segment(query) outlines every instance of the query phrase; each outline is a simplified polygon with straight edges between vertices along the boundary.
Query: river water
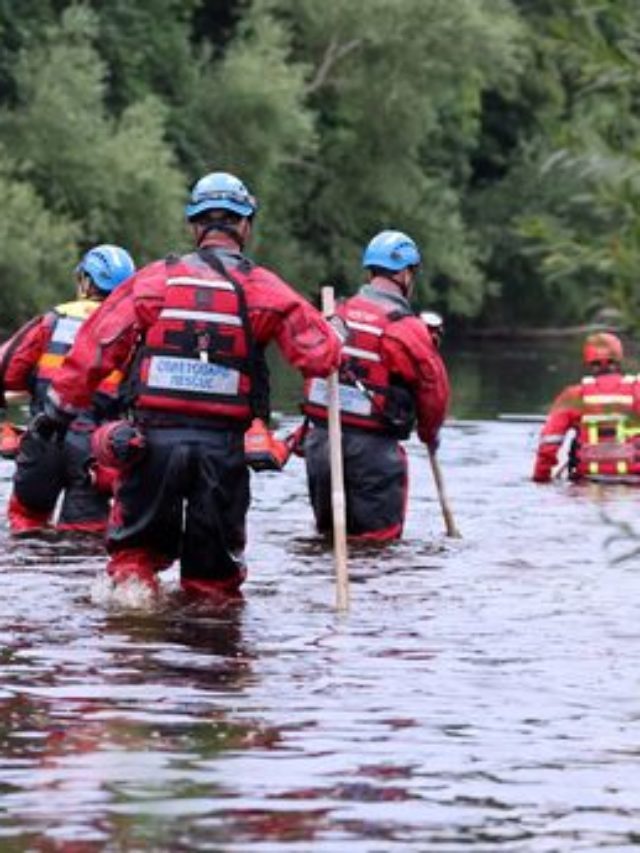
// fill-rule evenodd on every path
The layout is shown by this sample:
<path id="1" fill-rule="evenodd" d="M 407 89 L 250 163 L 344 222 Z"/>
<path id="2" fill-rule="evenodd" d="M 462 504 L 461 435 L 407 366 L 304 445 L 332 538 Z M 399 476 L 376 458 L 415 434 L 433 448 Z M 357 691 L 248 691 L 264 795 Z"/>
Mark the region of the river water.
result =
<path id="1" fill-rule="evenodd" d="M 332 556 L 314 535 L 301 460 L 295 458 L 282 474 L 256 474 L 250 522 L 249 573 L 244 602 L 219 610 L 181 602 L 174 568 L 164 577 L 165 597 L 157 607 L 126 607 L 110 599 L 100 578 L 104 560 L 98 547 L 66 541 L 9 541 L 3 521 L 0 578 L 0 851 L 181 850 L 356 853 L 447 851 L 547 851 L 636 849 L 640 843 L 640 747 L 638 743 L 640 648 L 640 565 L 632 555 L 640 496 L 634 489 L 534 485 L 529 481 L 538 422 L 499 420 L 499 412 L 539 412 L 567 379 L 560 356 L 460 351 L 450 365 L 457 391 L 439 455 L 462 540 L 446 540 L 425 454 L 416 441 L 408 443 L 412 478 L 406 539 L 393 547 L 350 551 L 351 609 L 347 615 L 335 614 Z M 1 499 L 10 488 L 11 462 L 1 462 Z"/>

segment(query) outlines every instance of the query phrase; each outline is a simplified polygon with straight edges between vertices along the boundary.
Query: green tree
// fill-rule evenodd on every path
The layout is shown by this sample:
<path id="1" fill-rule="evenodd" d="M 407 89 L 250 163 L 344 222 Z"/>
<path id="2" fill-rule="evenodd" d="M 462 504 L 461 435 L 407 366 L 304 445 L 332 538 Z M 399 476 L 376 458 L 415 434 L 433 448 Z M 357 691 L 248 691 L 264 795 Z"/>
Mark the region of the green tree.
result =
<path id="1" fill-rule="evenodd" d="M 469 175 L 468 158 L 478 136 L 482 91 L 490 85 L 499 85 L 518 65 L 519 25 L 508 3 L 479 4 L 471 0 L 398 0 L 394 4 L 376 0 L 361 5 L 342 0 L 320 5 L 310 0 L 264 0 L 263 4 L 288 23 L 293 35 L 294 59 L 310 68 L 306 85 L 308 103 L 315 111 L 320 142 L 317 157 L 299 166 L 299 185 L 305 189 L 304 216 L 296 225 L 297 234 L 311 245 L 325 268 L 341 282 L 358 282 L 358 262 L 364 241 L 381 228 L 396 227 L 410 232 L 424 248 L 427 276 L 423 296 L 430 300 L 438 297 L 452 312 L 473 315 L 482 305 L 485 283 L 480 264 L 484 252 L 463 219 L 463 199 Z"/>
<path id="2" fill-rule="evenodd" d="M 151 93 L 169 104 L 180 104 L 196 83 L 191 39 L 194 17 L 201 4 L 201 0 L 136 0 L 135 4 L 127 0 L 111 0 L 106 4 L 101 0 L 91 0 L 90 4 L 97 16 L 97 37 L 94 42 L 109 73 L 107 79 L 107 102 L 111 111 L 118 112 L 131 104 L 145 99 Z"/>
<path id="3" fill-rule="evenodd" d="M 76 242 L 80 233 L 77 225 L 68 219 L 48 211 L 43 202 L 29 183 L 16 178 L 13 172 L 13 163 L 8 153 L 0 145 L 0 193 L 3 200 L 3 215 L 0 219 L 0 319 L 5 328 L 29 317 L 46 305 L 68 295 L 73 284 L 73 268 L 77 260 Z"/>
<path id="4" fill-rule="evenodd" d="M 291 59 L 290 37 L 286 25 L 276 19 L 259 3 L 255 3 L 245 14 L 221 58 L 205 51 L 200 56 L 197 83 L 184 107 L 175 113 L 175 121 L 180 125 L 181 157 L 193 179 L 209 171 L 225 170 L 241 175 L 259 196 L 260 208 L 253 248 L 260 252 L 261 259 L 284 268 L 297 280 L 311 277 L 309 259 L 312 255 L 311 247 L 298 243 L 294 226 L 304 207 L 304 184 L 300 179 L 300 165 L 314 159 L 317 143 L 312 113 L 305 103 L 305 65 Z"/>
<path id="5" fill-rule="evenodd" d="M 110 116 L 105 106 L 105 68 L 92 43 L 97 31 L 96 17 L 83 6 L 72 6 L 63 13 L 59 24 L 46 29 L 35 49 L 21 52 L 15 72 L 17 104 L 0 115 L 0 139 L 16 153 L 16 174 L 29 181 L 51 211 L 70 218 L 80 226 L 81 248 L 102 241 L 121 243 L 133 250 L 138 261 L 164 251 L 181 239 L 180 221 L 185 179 L 175 166 L 172 152 L 164 138 L 165 108 L 152 97 L 133 103 L 119 116 Z"/>
<path id="6" fill-rule="evenodd" d="M 517 4 L 530 27 L 530 58 L 518 89 L 521 113 L 525 116 L 519 126 L 532 132 L 516 139 L 505 174 L 476 194 L 472 202 L 482 232 L 491 248 L 488 269 L 504 283 L 497 313 L 503 317 L 559 323 L 591 319 L 598 308 L 613 305 L 631 317 L 640 313 L 634 274 L 640 260 L 638 187 L 639 146 L 640 63 L 638 59 L 640 7 L 632 0 L 603 4 L 594 0 L 537 0 Z"/>

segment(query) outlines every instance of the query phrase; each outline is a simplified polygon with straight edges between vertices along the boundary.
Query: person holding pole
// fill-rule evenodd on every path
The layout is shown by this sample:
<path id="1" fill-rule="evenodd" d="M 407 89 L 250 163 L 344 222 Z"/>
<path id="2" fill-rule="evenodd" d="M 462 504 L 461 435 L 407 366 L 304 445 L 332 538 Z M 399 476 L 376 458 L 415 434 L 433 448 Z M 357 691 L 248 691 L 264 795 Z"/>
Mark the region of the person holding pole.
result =
<path id="1" fill-rule="evenodd" d="M 431 453 L 435 454 L 450 395 L 447 372 L 427 325 L 413 313 L 409 303 L 421 261 L 420 253 L 414 241 L 403 232 L 386 230 L 376 235 L 365 248 L 362 263 L 369 278 L 356 295 L 337 305 L 336 314 L 343 322 L 348 333 L 342 352 L 339 393 L 342 431 L 347 532 L 350 538 L 383 542 L 400 538 L 404 526 L 408 487 L 408 469 L 405 451 L 400 443 L 417 426 L 418 435 Z M 326 380 L 316 377 L 306 381 L 303 410 L 311 425 L 303 443 L 309 492 L 318 532 L 325 533 L 331 530 L 332 515 L 328 433 L 327 428 L 328 389 Z"/>
<path id="2" fill-rule="evenodd" d="M 132 417 L 131 462 L 122 468 L 107 536 L 108 574 L 116 586 L 134 579 L 154 592 L 158 590 L 157 573 L 179 558 L 181 587 L 185 592 L 214 599 L 236 594 L 246 575 L 244 557 L 246 516 L 250 501 L 249 476 L 245 458 L 244 434 L 254 418 L 268 414 L 268 385 L 263 349 L 274 341 L 288 362 L 306 377 L 330 375 L 339 365 L 341 341 L 322 314 L 273 272 L 249 260 L 242 252 L 251 235 L 258 204 L 244 183 L 231 173 L 216 172 L 203 176 L 194 186 L 185 211 L 195 250 L 183 256 L 171 255 L 142 267 L 84 326 L 49 389 L 47 412 L 53 429 L 61 429 L 88 400 L 95 385 L 116 365 L 127 364 Z M 126 440 L 118 450 L 126 464 Z"/>

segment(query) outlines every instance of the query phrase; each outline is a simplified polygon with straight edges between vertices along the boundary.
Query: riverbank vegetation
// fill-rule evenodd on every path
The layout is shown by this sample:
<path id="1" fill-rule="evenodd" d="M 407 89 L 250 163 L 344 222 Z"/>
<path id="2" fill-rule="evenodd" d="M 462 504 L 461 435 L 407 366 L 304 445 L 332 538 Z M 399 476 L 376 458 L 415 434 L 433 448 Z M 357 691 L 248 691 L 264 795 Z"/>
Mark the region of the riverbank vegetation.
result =
<path id="1" fill-rule="evenodd" d="M 73 266 L 83 249 L 101 240 L 126 245 L 140 263 L 186 245 L 181 213 L 188 187 L 204 172 L 222 169 L 240 174 L 259 196 L 261 207 L 252 250 L 311 295 L 327 280 L 346 292 L 360 281 L 359 259 L 363 243 L 381 227 L 398 227 L 411 233 L 425 250 L 421 301 L 445 312 L 463 328 L 588 322 L 602 306 L 620 310 L 631 325 L 640 316 L 636 278 L 640 263 L 640 9 L 637 0 L 299 0 L 119 0 L 77 3 L 63 0 L 0 0 L 0 323 L 10 325 L 51 301 L 68 296 Z"/>

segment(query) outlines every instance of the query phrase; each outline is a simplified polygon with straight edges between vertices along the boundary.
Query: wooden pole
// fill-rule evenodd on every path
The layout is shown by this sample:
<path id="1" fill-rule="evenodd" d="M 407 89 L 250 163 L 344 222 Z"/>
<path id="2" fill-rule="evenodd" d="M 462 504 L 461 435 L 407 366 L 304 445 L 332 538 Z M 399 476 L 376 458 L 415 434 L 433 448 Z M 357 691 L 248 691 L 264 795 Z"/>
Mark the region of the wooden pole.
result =
<path id="1" fill-rule="evenodd" d="M 336 576 L 336 608 L 341 612 L 349 609 L 349 588 L 347 562 L 346 527 L 346 515 L 340 413 L 339 386 L 338 373 L 333 373 L 327 378 L 328 398 L 328 428 L 331 480 L 334 545 L 334 556 Z M 326 285 L 322 290 L 322 307 L 325 317 L 332 317 L 335 311 L 334 289 Z"/>
<path id="2" fill-rule="evenodd" d="M 462 538 L 461 534 L 456 526 L 451 509 L 447 500 L 441 468 L 434 452 L 429 448 L 429 456 L 432 472 L 445 525 L 446 535 L 451 538 Z"/>
<path id="3" fill-rule="evenodd" d="M 560 479 L 567 470 L 569 466 L 569 461 L 568 459 L 558 465 L 552 475 L 552 479 L 556 480 Z"/>

